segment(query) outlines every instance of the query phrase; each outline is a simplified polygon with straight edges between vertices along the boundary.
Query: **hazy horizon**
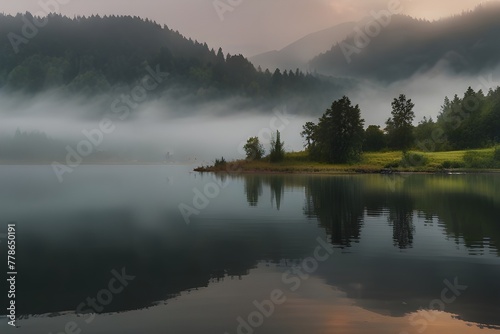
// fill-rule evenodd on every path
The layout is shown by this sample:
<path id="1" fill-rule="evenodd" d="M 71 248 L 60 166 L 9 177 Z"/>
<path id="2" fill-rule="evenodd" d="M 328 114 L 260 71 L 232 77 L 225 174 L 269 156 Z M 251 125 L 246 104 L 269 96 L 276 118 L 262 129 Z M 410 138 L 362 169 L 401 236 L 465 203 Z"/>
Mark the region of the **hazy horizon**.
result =
<path id="1" fill-rule="evenodd" d="M 222 47 L 225 53 L 240 54 L 250 57 L 263 52 L 280 49 L 309 34 L 344 22 L 355 21 L 370 15 L 370 11 L 377 11 L 388 8 L 392 1 L 372 0 L 365 1 L 361 0 L 319 0 L 307 1 L 303 0 L 249 1 L 232 1 L 238 5 L 232 5 L 230 10 L 221 9 L 218 14 L 214 4 L 227 4 L 226 0 L 194 0 L 188 1 L 172 0 L 162 3 L 152 0 L 138 2 L 127 0 L 106 0 L 102 1 L 60 0 L 58 2 L 30 0 L 20 0 L 15 2 L 9 2 L 2 5 L 2 13 L 14 15 L 28 11 L 35 14 L 48 12 L 40 5 L 57 3 L 45 8 L 54 8 L 50 12 L 57 12 L 70 17 L 77 15 L 129 15 L 152 19 L 158 23 L 178 31 L 187 37 L 206 43 L 213 48 Z M 402 13 L 413 17 L 433 20 L 470 10 L 487 1 L 473 0 L 442 1 L 438 2 L 427 0 L 400 0 Z"/>
<path id="2" fill-rule="evenodd" d="M 279 129 L 288 151 L 301 151 L 304 147 L 304 140 L 300 135 L 303 125 L 309 121 L 316 122 L 333 101 L 343 95 L 349 96 L 354 105 L 359 105 L 365 128 L 371 125 L 384 126 L 391 113 L 391 101 L 400 94 L 405 93 L 415 104 L 413 125 L 417 125 L 424 117 L 436 119 L 440 111 L 445 97 L 462 96 L 468 87 L 485 92 L 498 86 L 499 65 L 471 72 L 454 71 L 450 61 L 461 56 L 451 52 L 441 53 L 428 63 L 422 62 L 405 76 L 384 83 L 368 78 L 355 78 L 353 82 L 339 78 L 337 88 L 320 81 L 321 86 L 330 90 L 310 100 L 312 91 L 290 90 L 298 99 L 276 95 L 276 91 L 269 90 L 269 95 L 265 95 L 265 80 L 262 94 L 246 95 L 246 91 L 232 91 L 230 86 L 215 80 L 193 91 L 184 88 L 179 82 L 170 84 L 138 106 L 126 121 L 116 120 L 117 130 L 107 138 L 102 148 L 125 152 L 133 145 L 138 145 L 133 151 L 155 151 L 147 156 L 162 160 L 166 153 L 175 154 L 175 159 L 189 159 L 208 160 L 222 155 L 230 159 L 243 157 L 242 145 L 249 137 L 258 135 L 268 147 L 270 135 L 259 131 L 269 129 L 275 117 L 275 111 L 290 113 L 294 117 Z M 7 138 L 14 136 L 17 129 L 27 132 L 42 131 L 49 137 L 71 144 L 82 138 L 82 131 L 95 128 L 103 117 L 114 113 L 112 102 L 124 88 L 127 93 L 135 90 L 133 81 L 124 83 L 133 86 L 119 87 L 122 82 L 110 81 L 110 86 L 119 90 L 96 89 L 91 98 L 75 88 L 74 94 L 69 83 L 49 87 L 55 90 L 40 91 L 30 98 L 8 90 L 0 91 L 0 115 L 3 119 L 0 129 L 0 134 Z M 248 21 L 236 19 L 239 14 L 250 19 L 259 5 L 244 1 L 232 11 L 225 13 L 226 20 L 219 19 L 211 1 L 204 1 L 207 20 L 186 20 L 184 28 L 170 24 L 185 16 L 169 13 L 162 20 L 147 11 L 133 13 L 134 3 L 117 11 L 97 5 L 93 8 L 90 0 L 88 8 L 77 0 L 69 1 L 66 5 L 58 4 L 59 10 L 65 16 L 98 14 L 102 16 L 110 14 L 123 15 L 132 14 L 152 19 L 165 24 L 189 38 L 195 29 L 200 35 L 209 32 L 211 28 L 200 29 L 201 21 L 208 27 L 231 26 L 248 27 Z M 353 9 L 357 2 L 347 6 L 345 1 L 314 1 L 310 6 L 312 13 L 321 4 L 333 8 L 331 15 L 341 21 L 365 16 L 368 12 L 394 7 L 393 2 L 371 1 L 362 8 Z M 249 50 L 257 46 L 252 41 L 266 25 L 267 15 L 262 24 L 245 31 L 229 30 L 220 35 L 211 36 L 212 42 L 201 36 L 196 39 L 212 46 L 221 44 L 228 53 L 223 43 L 230 43 L 231 38 L 237 39 Z M 306 33 L 306 29 L 317 29 L 322 20 L 315 22 L 304 20 L 303 24 L 282 25 L 285 32 L 277 31 L 276 35 L 285 36 L 278 42 L 270 32 L 262 42 L 278 46 L 289 38 L 295 39 Z M 28 10 L 37 15 L 36 2 L 26 0 L 16 5 L 5 5 L 4 12 Z M 140 38 L 134 41 L 151 39 L 153 51 L 158 47 L 158 39 L 151 37 L 153 29 L 140 31 Z M 197 13 L 200 9 L 182 5 L 176 6 L 176 0 L 168 3 L 173 10 Z M 292 0 L 289 6 L 281 6 L 287 13 L 292 13 L 304 3 Z M 271 20 L 283 0 L 277 0 L 267 6 Z M 24 77 L 9 76 L 7 81 L 25 83 Z M 405 2 L 403 13 L 408 13 L 415 3 Z M 94 48 L 105 49 L 111 36 Z M 453 10 L 441 10 L 442 16 L 454 14 L 458 7 Z M 120 34 L 132 33 L 118 24 Z M 188 82 L 197 82 L 189 72 L 186 76 Z M 331 44 L 316 42 L 327 50 Z M 217 94 L 219 87 L 227 90 L 226 94 Z M 93 37 L 101 31 L 89 31 L 89 37 Z M 166 4 L 143 7 L 150 10 Z M 234 67 L 230 71 L 239 72 L 244 67 Z M 46 38 L 57 39 L 57 35 L 48 34 Z M 470 9 L 481 2 L 476 0 L 474 6 L 469 0 Z M 428 49 L 423 48 L 421 54 L 428 53 Z M 230 82 L 234 87 L 242 82 Z M 115 76 L 121 69 L 110 72 Z M 118 48 L 117 44 L 113 44 L 112 49 Z M 76 75 L 71 82 L 78 81 Z M 302 12 L 302 17 L 310 17 Z M 476 62 L 484 62 L 482 57 Z M 18 64 L 19 69 L 26 64 Z M 67 42 L 71 50 L 71 42 Z"/>

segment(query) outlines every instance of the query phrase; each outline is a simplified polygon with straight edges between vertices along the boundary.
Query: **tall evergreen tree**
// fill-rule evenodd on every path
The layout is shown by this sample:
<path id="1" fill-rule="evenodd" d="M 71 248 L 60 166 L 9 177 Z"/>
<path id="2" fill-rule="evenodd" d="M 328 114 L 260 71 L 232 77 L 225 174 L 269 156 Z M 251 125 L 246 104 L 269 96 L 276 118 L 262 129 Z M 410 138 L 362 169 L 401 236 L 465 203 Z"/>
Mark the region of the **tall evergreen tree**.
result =
<path id="1" fill-rule="evenodd" d="M 270 161 L 274 163 L 283 161 L 285 156 L 284 144 L 285 143 L 281 141 L 280 137 L 280 133 L 278 130 L 275 137 L 274 135 L 271 141 L 270 157 Z"/>
<path id="2" fill-rule="evenodd" d="M 389 146 L 394 149 L 398 149 L 405 152 L 413 145 L 413 121 L 415 117 L 413 109 L 415 105 L 412 103 L 411 99 L 407 99 L 403 93 L 399 97 L 394 99 L 392 103 L 392 116 L 386 123 L 387 126 L 386 131 L 388 132 L 389 140 Z"/>
<path id="3" fill-rule="evenodd" d="M 352 106 L 350 99 L 344 95 L 344 97 L 332 103 L 331 108 L 326 110 L 325 114 L 321 118 L 313 136 L 316 140 L 316 144 L 310 153 L 312 158 L 334 163 L 345 163 L 359 160 L 362 150 L 364 131 L 363 127 L 364 121 L 361 117 L 360 109 L 358 105 Z"/>

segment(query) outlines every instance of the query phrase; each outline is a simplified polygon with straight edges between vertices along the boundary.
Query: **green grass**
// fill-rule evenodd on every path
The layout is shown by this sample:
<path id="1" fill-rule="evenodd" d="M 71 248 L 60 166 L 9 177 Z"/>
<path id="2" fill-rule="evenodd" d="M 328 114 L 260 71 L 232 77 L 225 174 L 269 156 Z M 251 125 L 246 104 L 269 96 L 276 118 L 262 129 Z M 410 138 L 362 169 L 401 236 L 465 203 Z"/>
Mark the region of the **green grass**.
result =
<path id="1" fill-rule="evenodd" d="M 426 164 L 420 164 L 417 166 L 412 166 L 407 163 L 402 162 L 403 155 L 401 151 L 381 152 L 368 152 L 364 153 L 360 162 L 353 164 L 330 164 L 310 161 L 306 152 L 296 152 L 286 153 L 285 160 L 280 163 L 271 163 L 265 159 L 257 161 L 248 161 L 242 160 L 229 162 L 224 166 L 212 167 L 197 169 L 199 171 L 220 171 L 259 172 L 282 173 L 327 173 L 378 172 L 389 167 L 394 170 L 398 171 L 419 172 L 436 172 L 445 169 L 450 169 L 455 168 L 472 170 L 490 168 L 488 169 L 500 168 L 494 157 L 495 153 L 495 148 L 467 151 L 429 152 L 422 152 L 412 151 L 407 153 L 413 155 L 417 155 Z M 470 156 L 474 163 L 464 161 L 464 156 Z"/>

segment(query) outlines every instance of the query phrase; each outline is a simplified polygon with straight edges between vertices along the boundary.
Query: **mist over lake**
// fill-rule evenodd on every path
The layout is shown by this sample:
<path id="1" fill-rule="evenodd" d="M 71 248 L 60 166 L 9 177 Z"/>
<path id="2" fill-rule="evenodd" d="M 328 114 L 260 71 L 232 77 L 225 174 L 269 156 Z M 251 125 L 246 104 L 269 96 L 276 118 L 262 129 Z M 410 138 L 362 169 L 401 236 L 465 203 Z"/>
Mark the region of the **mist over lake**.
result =
<path id="1" fill-rule="evenodd" d="M 0 5 L 0 263 L 0 333 L 98 334 L 175 333 L 265 334 L 278 333 L 392 333 L 397 334 L 498 333 L 500 329 L 500 94 L 500 2 L 465 1 L 283 0 L 261 1 L 146 1 L 21 0 Z"/>
<path id="2" fill-rule="evenodd" d="M 251 106 L 252 102 L 241 98 L 221 100 L 199 104 L 181 103 L 169 97 L 159 98 L 151 96 L 135 108 L 128 108 L 129 113 L 123 118 L 120 113 L 113 113 L 113 101 L 121 98 L 119 94 L 91 98 L 84 96 L 70 98 L 57 92 L 48 92 L 27 99 L 16 95 L 1 94 L 0 98 L 2 102 L 0 132 L 5 142 L 14 137 L 16 130 L 27 133 L 41 133 L 54 142 L 38 143 L 53 154 L 53 160 L 63 160 L 67 153 L 66 147 L 69 143 L 75 150 L 78 142 L 87 139 L 81 131 L 91 131 L 99 128 L 99 124 L 103 119 L 112 121 L 113 130 L 105 136 L 94 152 L 107 152 L 106 158 L 91 156 L 86 162 L 112 160 L 123 162 L 161 162 L 165 160 L 165 154 L 170 153 L 178 161 L 196 161 L 209 164 L 217 157 L 222 155 L 229 159 L 239 159 L 245 156 L 241 146 L 249 136 L 257 135 L 268 147 L 272 135 L 276 130 L 280 131 L 289 151 L 301 151 L 304 147 L 304 140 L 298 135 L 304 123 L 318 119 L 321 110 L 329 106 L 300 109 L 293 101 L 260 106 Z M 353 102 L 360 105 L 366 124 L 382 124 L 380 114 L 387 113 L 390 97 L 402 90 L 410 92 L 417 103 L 416 118 L 428 117 L 436 118 L 443 96 L 453 96 L 456 92 L 465 90 L 471 82 L 484 92 L 496 87 L 496 74 L 488 72 L 474 77 L 461 77 L 439 74 L 429 83 L 428 74 L 386 86 L 377 86 L 370 83 L 361 83 L 350 92 Z M 11 149 L 18 152 L 16 158 L 3 154 L 3 160 L 19 161 L 19 156 L 26 161 L 36 162 L 41 160 L 52 162 L 33 154 L 33 144 L 28 142 L 23 146 Z"/>

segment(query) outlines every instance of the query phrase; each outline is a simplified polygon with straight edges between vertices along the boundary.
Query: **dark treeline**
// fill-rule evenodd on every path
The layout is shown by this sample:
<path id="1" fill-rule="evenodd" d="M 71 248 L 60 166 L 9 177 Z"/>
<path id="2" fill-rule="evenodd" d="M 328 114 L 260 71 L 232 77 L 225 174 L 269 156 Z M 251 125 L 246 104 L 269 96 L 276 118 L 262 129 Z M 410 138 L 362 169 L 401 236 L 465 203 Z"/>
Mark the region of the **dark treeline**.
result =
<path id="1" fill-rule="evenodd" d="M 32 93 L 55 88 L 62 88 L 70 93 L 103 94 L 118 86 L 132 86 L 147 75 L 146 66 L 150 66 L 154 69 L 158 66 L 170 75 L 164 88 L 174 86 L 181 97 L 187 93 L 204 97 L 215 97 L 239 95 L 255 98 L 276 98 L 293 95 L 332 91 L 339 87 L 333 79 L 321 78 L 296 70 L 272 72 L 255 67 L 242 55 L 223 54 L 222 49 L 214 50 L 207 45 L 187 38 L 175 31 L 147 19 L 127 16 L 98 16 L 70 18 L 52 13 L 44 19 L 27 14 L 14 16 L 0 15 L 0 35 L 7 37 L 0 40 L 0 87 L 5 89 Z M 33 37 L 24 35 L 27 23 L 35 28 L 36 32 Z M 44 21 L 48 21 L 45 26 L 38 28 L 31 23 Z"/>
<path id="2" fill-rule="evenodd" d="M 422 142 L 434 138 L 435 145 L 437 150 L 461 149 L 478 148 L 491 146 L 499 142 L 500 138 L 500 87 L 489 91 L 486 95 L 480 90 L 475 92 L 470 86 L 461 99 L 456 94 L 451 101 L 447 96 L 435 123 L 432 119 L 424 119 L 415 129 L 415 134 L 416 140 Z"/>
<path id="3" fill-rule="evenodd" d="M 4 136 L 0 137 L 0 159 L 2 160 L 19 162 L 34 161 L 51 161 L 55 159 L 64 158 L 63 154 L 65 145 L 64 142 L 48 137 L 45 133 L 37 131 L 29 132 L 17 129 L 13 137 Z"/>
<path id="4" fill-rule="evenodd" d="M 18 128 L 12 136 L 0 132 L 0 162 L 5 163 L 52 163 L 55 161 L 66 161 L 69 153 L 75 160 L 79 153 L 75 149 L 80 141 L 77 137 L 67 138 L 54 138 L 41 131 L 22 130 Z M 130 143 L 122 147 L 118 146 L 104 146 L 96 147 L 86 158 L 86 162 L 101 162 L 134 161 L 163 162 L 165 158 L 160 148 L 150 145 L 146 146 L 139 144 L 135 145 Z"/>

